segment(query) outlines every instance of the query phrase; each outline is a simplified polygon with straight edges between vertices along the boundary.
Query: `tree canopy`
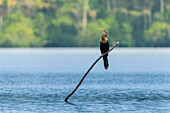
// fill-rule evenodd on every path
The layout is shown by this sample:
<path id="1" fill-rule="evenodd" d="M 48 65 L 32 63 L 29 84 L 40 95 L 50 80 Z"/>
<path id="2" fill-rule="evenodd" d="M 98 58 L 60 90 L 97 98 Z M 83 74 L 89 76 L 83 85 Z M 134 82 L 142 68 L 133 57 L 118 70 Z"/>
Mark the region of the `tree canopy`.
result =
<path id="1" fill-rule="evenodd" d="M 111 44 L 115 43 L 116 41 L 120 41 L 120 47 L 169 47 L 170 45 L 170 4 L 170 0 L 0 0 L 0 47 L 95 47 L 99 46 L 99 41 L 101 37 L 102 32 L 97 28 L 102 28 L 108 31 L 108 38 Z"/>

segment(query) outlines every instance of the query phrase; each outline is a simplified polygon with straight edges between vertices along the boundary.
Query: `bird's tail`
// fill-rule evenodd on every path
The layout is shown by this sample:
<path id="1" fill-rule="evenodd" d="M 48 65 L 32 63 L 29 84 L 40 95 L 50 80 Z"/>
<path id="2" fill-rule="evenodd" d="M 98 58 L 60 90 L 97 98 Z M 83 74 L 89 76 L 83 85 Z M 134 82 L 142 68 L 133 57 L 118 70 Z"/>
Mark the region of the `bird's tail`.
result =
<path id="1" fill-rule="evenodd" d="M 109 66 L 108 61 L 108 60 L 107 56 L 104 56 L 103 58 L 104 62 L 104 66 L 106 70 L 107 70 Z"/>

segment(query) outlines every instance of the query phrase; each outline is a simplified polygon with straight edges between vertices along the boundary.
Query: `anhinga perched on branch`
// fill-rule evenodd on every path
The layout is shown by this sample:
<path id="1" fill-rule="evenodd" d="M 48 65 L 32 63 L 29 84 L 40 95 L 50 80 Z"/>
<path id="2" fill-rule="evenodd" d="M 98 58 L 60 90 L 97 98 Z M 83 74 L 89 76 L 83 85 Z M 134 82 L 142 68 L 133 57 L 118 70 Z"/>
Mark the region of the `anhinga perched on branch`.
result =
<path id="1" fill-rule="evenodd" d="M 105 70 L 106 69 L 108 69 L 108 65 L 109 66 L 107 57 L 109 52 L 110 52 L 119 44 L 119 40 L 109 51 L 109 43 L 107 37 L 106 39 L 107 33 L 105 30 L 101 29 L 99 30 L 101 30 L 106 33 L 104 35 L 103 33 L 100 41 L 100 49 L 102 54 L 91 66 L 82 78 L 74 90 L 65 98 L 65 102 L 69 102 L 66 100 L 68 100 L 70 96 L 74 94 L 74 93 L 78 88 L 81 84 L 87 75 L 90 71 L 101 58 L 103 57 L 104 63 Z"/>
<path id="2" fill-rule="evenodd" d="M 106 39 L 107 35 L 107 34 L 106 30 L 105 30 L 98 28 L 102 31 L 106 33 L 104 34 L 102 34 L 100 42 L 100 50 L 102 54 L 107 52 L 109 49 L 109 43 L 107 37 Z M 109 55 L 107 53 L 104 57 L 103 55 L 104 66 L 106 70 L 108 69 L 109 65 L 107 56 Z"/>

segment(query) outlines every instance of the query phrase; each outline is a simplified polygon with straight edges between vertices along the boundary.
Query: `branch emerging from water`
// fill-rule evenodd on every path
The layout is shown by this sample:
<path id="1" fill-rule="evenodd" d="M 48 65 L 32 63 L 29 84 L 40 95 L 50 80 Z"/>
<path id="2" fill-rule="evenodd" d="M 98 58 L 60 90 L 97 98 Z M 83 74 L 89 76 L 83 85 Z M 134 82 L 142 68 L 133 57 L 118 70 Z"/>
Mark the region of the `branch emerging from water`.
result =
<path id="1" fill-rule="evenodd" d="M 83 81 L 87 75 L 97 62 L 104 56 L 113 50 L 119 43 L 119 40 L 112 48 L 105 53 L 104 53 L 96 60 L 85 74 L 79 83 L 73 91 L 65 98 L 65 102 L 69 102 L 66 100 L 70 99 L 68 98 L 73 95 L 75 91 L 76 91 Z"/>

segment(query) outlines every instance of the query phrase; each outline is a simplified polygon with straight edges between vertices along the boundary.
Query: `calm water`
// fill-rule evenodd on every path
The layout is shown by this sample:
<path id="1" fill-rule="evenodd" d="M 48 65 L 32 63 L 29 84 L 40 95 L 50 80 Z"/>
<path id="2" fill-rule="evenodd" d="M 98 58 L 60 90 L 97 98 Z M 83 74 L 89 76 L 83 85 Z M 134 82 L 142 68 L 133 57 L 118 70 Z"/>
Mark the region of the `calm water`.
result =
<path id="1" fill-rule="evenodd" d="M 75 49 L 65 48 L 63 49 L 0 49 L 0 112 L 5 113 L 31 113 L 35 112 L 44 113 L 67 113 L 86 112 L 103 113 L 123 112 L 128 113 L 135 112 L 144 113 L 149 112 L 170 113 L 170 48 L 154 49 L 149 49 L 145 48 L 141 49 L 131 49 L 115 48 L 109 55 L 110 68 L 105 72 L 103 65 L 103 60 L 99 61 L 88 75 L 74 95 L 69 100 L 70 104 L 64 102 L 65 97 L 74 89 L 84 74 L 95 60 L 99 57 L 100 53 L 98 48 L 91 48 L 81 49 L 83 48 Z"/>

